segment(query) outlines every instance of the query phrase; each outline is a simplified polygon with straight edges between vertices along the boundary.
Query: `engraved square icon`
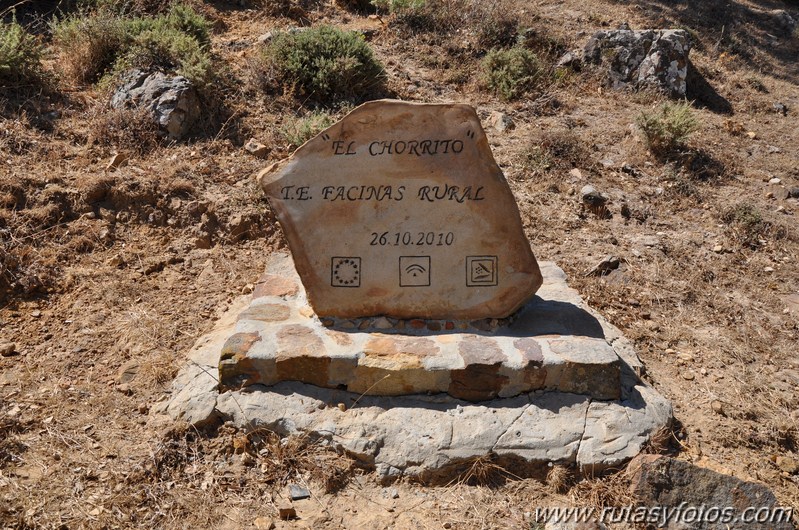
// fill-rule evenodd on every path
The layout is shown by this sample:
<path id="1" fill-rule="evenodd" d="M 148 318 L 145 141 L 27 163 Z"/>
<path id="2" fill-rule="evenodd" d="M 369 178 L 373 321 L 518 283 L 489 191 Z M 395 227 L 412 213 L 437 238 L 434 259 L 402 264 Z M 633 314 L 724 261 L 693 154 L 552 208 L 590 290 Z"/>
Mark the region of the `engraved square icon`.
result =
<path id="1" fill-rule="evenodd" d="M 399 269 L 400 287 L 407 287 L 430 286 L 430 272 L 431 260 L 430 256 L 399 256 Z"/>
<path id="2" fill-rule="evenodd" d="M 497 263 L 497 256 L 467 256 L 466 261 L 467 286 L 495 286 L 498 284 Z"/>
<path id="3" fill-rule="evenodd" d="M 333 257 L 331 263 L 331 287 L 360 287 L 361 269 L 361 257 Z"/>

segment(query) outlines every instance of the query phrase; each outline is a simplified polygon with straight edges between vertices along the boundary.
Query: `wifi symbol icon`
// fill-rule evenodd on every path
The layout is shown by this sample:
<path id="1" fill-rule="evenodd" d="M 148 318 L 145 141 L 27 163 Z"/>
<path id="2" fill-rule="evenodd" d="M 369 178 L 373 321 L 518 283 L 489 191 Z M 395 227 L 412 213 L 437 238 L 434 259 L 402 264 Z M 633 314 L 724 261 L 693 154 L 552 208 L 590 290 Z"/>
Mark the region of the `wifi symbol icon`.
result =
<path id="1" fill-rule="evenodd" d="M 430 260 L 430 256 L 400 256 L 399 261 L 399 279 L 400 287 L 417 287 L 430 286 L 430 271 L 431 265 Z"/>
<path id="2" fill-rule="evenodd" d="M 405 272 L 415 278 L 421 276 L 419 275 L 424 274 L 428 271 L 424 267 L 418 264 L 413 264 L 406 267 Z"/>

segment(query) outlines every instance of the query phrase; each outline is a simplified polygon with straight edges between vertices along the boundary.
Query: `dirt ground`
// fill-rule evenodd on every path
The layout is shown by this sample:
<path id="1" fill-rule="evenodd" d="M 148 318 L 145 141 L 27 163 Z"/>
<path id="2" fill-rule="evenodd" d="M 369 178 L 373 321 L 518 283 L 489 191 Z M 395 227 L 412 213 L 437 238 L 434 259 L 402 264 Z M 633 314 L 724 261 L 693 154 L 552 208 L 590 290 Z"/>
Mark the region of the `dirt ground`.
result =
<path id="1" fill-rule="evenodd" d="M 58 93 L 7 106 L 0 116 L 0 252 L 4 266 L 0 287 L 0 342 L 15 342 L 15 355 L 0 357 L 0 528 L 268 528 L 270 519 L 281 528 L 536 528 L 530 517 L 536 506 L 596 504 L 624 499 L 624 477 L 581 477 L 574 470 L 555 468 L 548 481 L 516 477 L 485 462 L 447 487 L 429 487 L 404 481 L 388 487 L 320 447 L 282 443 L 264 433 L 245 435 L 226 425 L 208 434 L 152 420 L 149 409 L 164 398 L 194 339 L 210 330 L 232 300 L 251 289 L 270 251 L 286 246 L 253 175 L 293 150 L 279 132 L 288 120 L 305 112 L 299 101 L 256 93 L 246 83 L 261 34 L 274 29 L 325 23 L 364 30 L 378 58 L 386 65 L 390 97 L 426 102 L 456 101 L 473 104 L 484 121 L 494 110 L 510 115 L 516 127 L 504 132 L 486 128 L 494 153 L 515 193 L 531 245 L 539 259 L 556 261 L 585 299 L 636 343 L 649 382 L 673 402 L 677 424 L 657 450 L 770 487 L 783 505 L 799 510 L 799 477 L 777 467 L 777 457 L 799 458 L 799 234 L 796 221 L 799 204 L 786 193 L 799 185 L 799 34 L 786 33 L 771 12 L 779 8 L 797 14 L 796 3 L 773 0 L 704 1 L 546 0 L 497 3 L 529 26 L 549 60 L 583 44 L 595 30 L 620 26 L 689 28 L 696 43 L 690 57 L 703 80 L 688 93 L 702 126 L 685 153 L 666 161 L 651 155 L 635 126 L 636 116 L 665 100 L 657 93 L 609 90 L 594 71 L 573 72 L 558 79 L 539 97 L 504 103 L 479 86 L 477 51 L 467 25 L 446 35 L 410 34 L 392 16 L 371 17 L 334 3 L 312 4 L 293 19 L 269 16 L 261 9 L 236 3 L 206 2 L 202 9 L 214 22 L 213 51 L 240 84 L 227 89 L 222 124 L 187 141 L 142 152 L 95 136 L 110 123 L 105 94 L 92 87 L 61 84 Z M 276 514 L 290 483 L 307 485 L 313 496 L 296 504 L 299 519 L 284 522 Z M 579 190 L 588 183 L 609 197 L 610 219 L 582 211 Z M 605 277 L 585 274 L 608 254 L 621 258 L 621 266 Z M 268 160 L 257 159 L 241 147 L 251 136 L 270 147 Z M 116 151 L 131 151 L 129 164 L 109 171 L 105 165 Z M 52 55 L 47 65 L 57 72 L 60 57 Z"/>

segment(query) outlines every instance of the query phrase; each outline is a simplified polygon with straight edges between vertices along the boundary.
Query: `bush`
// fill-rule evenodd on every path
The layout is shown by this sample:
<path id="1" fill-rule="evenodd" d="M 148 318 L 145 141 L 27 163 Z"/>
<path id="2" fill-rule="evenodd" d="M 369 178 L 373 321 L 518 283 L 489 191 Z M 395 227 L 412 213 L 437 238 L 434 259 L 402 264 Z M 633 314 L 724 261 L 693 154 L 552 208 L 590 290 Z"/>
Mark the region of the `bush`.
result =
<path id="1" fill-rule="evenodd" d="M 273 72 L 273 80 L 287 90 L 293 90 L 297 96 L 304 96 L 320 102 L 339 102 L 345 100 L 363 100 L 372 92 L 382 87 L 386 77 L 384 68 L 374 56 L 371 49 L 361 35 L 355 32 L 347 32 L 328 26 L 324 26 L 294 33 L 281 33 L 275 36 L 264 53 L 264 61 L 259 68 Z"/>
<path id="2" fill-rule="evenodd" d="M 371 5 L 380 11 L 391 14 L 408 10 L 416 10 L 425 6 L 425 0 L 371 0 Z"/>
<path id="3" fill-rule="evenodd" d="M 690 137 L 698 128 L 699 124 L 692 111 L 689 103 L 684 101 L 679 103 L 665 102 L 655 112 L 644 112 L 639 115 L 637 123 L 644 135 L 645 141 L 652 152 L 659 155 L 667 155 L 683 148 Z"/>
<path id="4" fill-rule="evenodd" d="M 133 67 L 154 68 L 180 73 L 197 84 L 204 84 L 208 75 L 211 60 L 208 51 L 210 44 L 210 24 L 189 6 L 175 3 L 167 13 L 156 17 L 125 18 L 107 7 L 90 12 L 81 12 L 53 23 L 53 32 L 55 43 L 63 52 L 63 59 L 68 74 L 78 82 L 93 83 L 110 73 L 117 73 Z"/>
<path id="5" fill-rule="evenodd" d="M 488 88 L 501 98 L 507 101 L 516 99 L 537 89 L 545 77 L 544 68 L 536 55 L 530 50 L 520 47 L 514 47 L 506 50 L 495 49 L 488 53 L 482 62 L 485 83 Z"/>
<path id="6" fill-rule="evenodd" d="M 315 111 L 302 118 L 289 118 L 285 124 L 281 128 L 281 133 L 288 143 L 294 147 L 298 147 L 334 123 L 334 119 L 328 114 L 323 112 Z"/>
<path id="7" fill-rule="evenodd" d="M 8 23 L 0 21 L 0 86 L 8 86 L 33 83 L 41 77 L 41 65 L 42 47 L 34 37 L 15 21 Z"/>
<path id="8" fill-rule="evenodd" d="M 784 227 L 765 220 L 760 210 L 748 203 L 739 203 L 729 208 L 721 214 L 721 220 L 731 227 L 735 239 L 742 245 L 750 248 L 756 249 L 762 245 L 762 241 L 770 237 L 777 239 L 786 237 L 787 231 Z"/>
<path id="9" fill-rule="evenodd" d="M 55 19 L 52 25 L 53 38 L 56 46 L 63 51 L 62 63 L 68 76 L 78 82 L 85 83 L 95 82 L 108 70 L 112 67 L 129 40 L 124 21 L 113 13 L 103 10 L 93 14 L 78 13 L 69 16 L 63 20 Z"/>

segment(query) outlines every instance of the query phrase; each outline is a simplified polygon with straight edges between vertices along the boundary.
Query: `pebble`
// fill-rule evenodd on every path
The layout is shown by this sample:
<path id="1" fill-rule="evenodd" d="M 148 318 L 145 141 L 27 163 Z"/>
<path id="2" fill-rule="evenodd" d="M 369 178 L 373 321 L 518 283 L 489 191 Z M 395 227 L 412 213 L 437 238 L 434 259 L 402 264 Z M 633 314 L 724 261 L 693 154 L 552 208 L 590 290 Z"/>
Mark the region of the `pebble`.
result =
<path id="1" fill-rule="evenodd" d="M 714 253 L 721 253 L 725 250 L 724 249 L 723 245 L 715 245 L 712 250 L 713 250 Z"/>
<path id="2" fill-rule="evenodd" d="M 795 474 L 799 473 L 799 461 L 795 458 L 788 456 L 777 456 L 776 461 L 777 466 L 783 471 L 790 474 Z"/>
<path id="3" fill-rule="evenodd" d="M 751 139 L 756 139 L 757 137 L 757 133 L 753 131 L 749 131 L 745 134 Z"/>
<path id="4" fill-rule="evenodd" d="M 125 395 L 131 395 L 133 392 L 129 384 L 125 383 L 123 383 L 116 386 L 115 389 L 119 392 Z"/>
<path id="5" fill-rule="evenodd" d="M 391 323 L 387 318 L 383 317 L 379 317 L 373 322 L 372 326 L 376 329 L 389 329 L 393 327 Z"/>
<path id="6" fill-rule="evenodd" d="M 267 158 L 269 152 L 269 148 L 263 144 L 252 138 L 245 144 L 244 149 L 254 156 L 260 158 Z"/>
<path id="7" fill-rule="evenodd" d="M 16 343 L 0 343 L 0 356 L 7 357 L 14 355 L 16 348 Z"/>
<path id="8" fill-rule="evenodd" d="M 782 182 L 780 178 L 776 177 L 769 179 L 769 184 L 779 184 Z"/>
<path id="9" fill-rule="evenodd" d="M 295 484 L 289 484 L 289 491 L 290 497 L 292 501 L 305 499 L 310 498 L 311 495 L 309 490 L 299 485 Z"/>
<path id="10" fill-rule="evenodd" d="M 713 400 L 711 403 L 711 407 L 713 411 L 714 412 L 720 415 L 725 415 L 723 402 L 722 402 L 718 400 Z"/>
<path id="11" fill-rule="evenodd" d="M 278 508 L 279 517 L 283 520 L 287 520 L 291 519 L 296 518 L 297 514 L 296 515 L 296 510 L 292 505 L 288 504 L 281 504 Z"/>
<path id="12" fill-rule="evenodd" d="M 695 376 L 693 372 L 689 372 L 685 371 L 687 372 L 682 372 L 681 375 L 683 378 L 684 379 L 688 381 L 691 381 L 695 379 Z"/>
<path id="13" fill-rule="evenodd" d="M 694 360 L 694 356 L 690 354 L 686 353 L 677 353 L 677 358 L 685 362 L 693 362 Z"/>
<path id="14" fill-rule="evenodd" d="M 570 170 L 569 175 L 580 180 L 583 177 L 582 172 L 577 168 L 573 168 L 575 169 Z M 586 186 L 592 189 L 594 188 L 590 186 L 589 186 Z"/>
<path id="15" fill-rule="evenodd" d="M 106 166 L 106 170 L 111 170 L 120 167 L 125 164 L 129 159 L 129 155 L 123 152 L 121 152 L 112 156 L 112 157 L 109 161 Z"/>
<path id="16" fill-rule="evenodd" d="M 264 517 L 259 517 L 254 520 L 254 525 L 257 530 L 275 530 L 275 525 L 274 521 L 270 518 Z"/>
<path id="17" fill-rule="evenodd" d="M 764 272 L 765 272 L 769 273 L 774 272 L 775 269 L 773 267 L 767 266 L 768 267 L 764 267 Z"/>
<path id="18" fill-rule="evenodd" d="M 339 403 L 338 402 L 337 407 L 340 411 L 345 412 L 346 410 L 346 405 L 343 403 Z"/>

